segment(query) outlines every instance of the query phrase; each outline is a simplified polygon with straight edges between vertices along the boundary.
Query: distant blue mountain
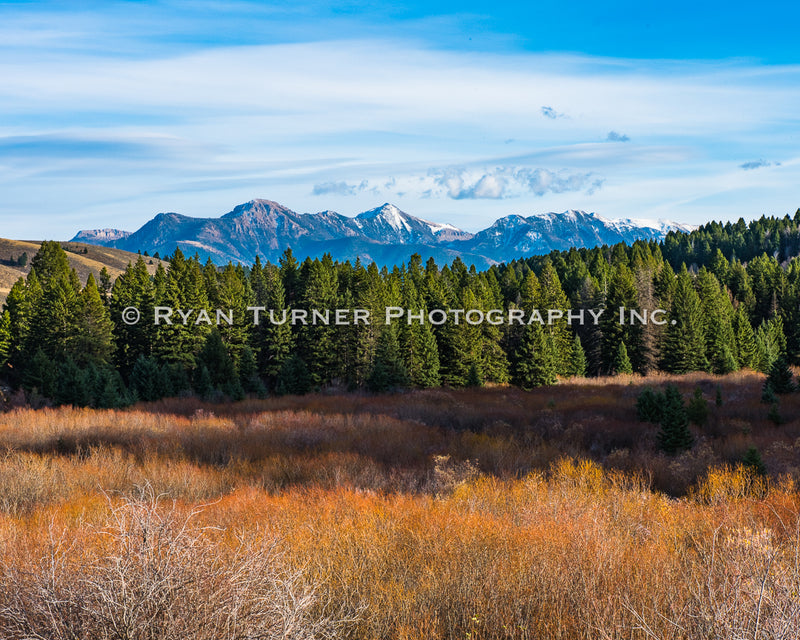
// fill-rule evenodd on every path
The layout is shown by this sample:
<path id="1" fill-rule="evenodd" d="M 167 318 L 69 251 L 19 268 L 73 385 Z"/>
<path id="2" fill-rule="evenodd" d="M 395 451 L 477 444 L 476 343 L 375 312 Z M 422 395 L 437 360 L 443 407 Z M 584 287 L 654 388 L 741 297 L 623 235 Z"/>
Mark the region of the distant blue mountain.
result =
<path id="1" fill-rule="evenodd" d="M 637 220 L 610 220 L 592 213 L 571 210 L 563 213 L 547 213 L 525 217 L 513 215 L 499 219 L 488 228 L 472 235 L 451 225 L 428 222 L 410 215 L 389 204 L 349 217 L 330 211 L 313 214 L 299 214 L 270 200 L 251 200 L 219 218 L 195 218 L 173 213 L 160 213 L 135 232 L 107 229 L 79 231 L 71 240 L 126 250 L 169 255 L 178 247 L 185 253 L 221 264 L 231 261 L 251 264 L 256 255 L 275 263 L 289 246 L 299 260 L 330 253 L 334 259 L 368 262 L 389 266 L 406 262 L 414 252 L 426 259 L 432 257 L 440 264 L 448 263 L 457 257 L 480 268 L 522 257 L 544 254 L 550 251 L 663 238 L 670 230 L 689 231 L 694 227 L 672 223 Z"/>

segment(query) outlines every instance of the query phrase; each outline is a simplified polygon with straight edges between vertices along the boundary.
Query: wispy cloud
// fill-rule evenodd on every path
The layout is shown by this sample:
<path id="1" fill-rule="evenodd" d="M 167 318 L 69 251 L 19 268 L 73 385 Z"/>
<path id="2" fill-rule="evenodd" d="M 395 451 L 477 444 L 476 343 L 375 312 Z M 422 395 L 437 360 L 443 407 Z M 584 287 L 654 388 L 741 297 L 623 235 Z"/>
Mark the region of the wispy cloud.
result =
<path id="1" fill-rule="evenodd" d="M 658 207 L 659 215 L 703 223 L 709 202 L 727 200 L 729 216 L 779 209 L 796 200 L 800 163 L 790 141 L 800 133 L 795 104 L 800 103 L 800 66 L 764 66 L 748 62 L 680 62 L 608 59 L 574 55 L 446 50 L 393 36 L 372 40 L 355 39 L 347 30 L 334 42 L 326 29 L 301 42 L 299 28 L 287 42 L 263 45 L 264 23 L 248 24 L 243 12 L 237 25 L 249 27 L 239 47 L 235 29 L 221 41 L 202 38 L 219 30 L 211 21 L 193 23 L 188 45 L 175 36 L 187 25 L 139 11 L 133 21 L 72 12 L 67 21 L 56 15 L 0 22 L 0 193 L 0 218 L 6 235 L 36 237 L 45 222 L 50 233 L 66 238 L 78 227 L 108 226 L 109 214 L 131 229 L 157 211 L 172 210 L 194 215 L 216 215 L 254 197 L 269 197 L 297 210 L 337 207 L 354 212 L 375 206 L 376 194 L 401 197 L 406 210 L 431 217 L 448 201 L 459 200 L 458 212 L 469 210 L 484 223 L 507 212 L 509 198 L 520 208 L 589 208 L 613 216 L 638 216 Z M 786 158 L 780 171 L 752 171 L 779 163 L 759 160 L 738 164 L 755 149 L 767 158 Z M 118 4 L 122 16 L 133 5 Z"/>
<path id="2" fill-rule="evenodd" d="M 611 142 L 626 142 L 630 141 L 629 136 L 620 133 L 616 131 L 612 130 L 607 135 L 606 141 Z"/>
<path id="3" fill-rule="evenodd" d="M 555 120 L 556 119 L 565 118 L 566 114 L 556 111 L 553 107 L 549 106 L 542 106 L 540 109 L 542 115 L 547 118 Z"/>
<path id="4" fill-rule="evenodd" d="M 454 200 L 473 199 L 497 199 L 518 198 L 527 195 L 543 196 L 549 193 L 555 194 L 582 191 L 592 193 L 602 186 L 603 180 L 591 173 L 572 173 L 566 170 L 556 172 L 541 168 L 517 168 L 499 167 L 480 171 L 457 167 L 450 167 L 445 169 L 433 169 L 428 173 L 434 182 L 435 187 L 427 192 L 429 197 L 444 195 Z"/>
<path id="5" fill-rule="evenodd" d="M 352 196 L 364 191 L 368 188 L 368 181 L 363 181 L 358 184 L 351 184 L 344 181 L 337 182 L 327 182 L 315 184 L 312 190 L 312 195 L 330 195 L 330 194 L 346 196 Z"/>
<path id="6" fill-rule="evenodd" d="M 739 165 L 739 168 L 746 170 L 753 170 L 766 167 L 775 166 L 781 166 L 781 162 L 772 162 L 761 159 L 747 162 Z"/>

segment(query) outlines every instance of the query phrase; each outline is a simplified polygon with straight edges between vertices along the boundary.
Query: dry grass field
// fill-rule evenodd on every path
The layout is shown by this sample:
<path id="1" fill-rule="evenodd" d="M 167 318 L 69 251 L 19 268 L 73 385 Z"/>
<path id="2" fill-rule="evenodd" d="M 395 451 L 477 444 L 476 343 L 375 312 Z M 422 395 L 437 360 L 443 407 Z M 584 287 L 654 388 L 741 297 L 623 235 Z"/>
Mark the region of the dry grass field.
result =
<path id="1" fill-rule="evenodd" d="M 192 399 L 170 400 L 121 411 L 19 408 L 0 414 L 0 638 L 209 639 L 213 638 L 496 639 L 797 639 L 800 633 L 800 393 L 782 398 L 783 425 L 775 426 L 760 400 L 761 375 L 744 373 L 723 378 L 696 375 L 673 378 L 687 397 L 700 385 L 708 399 L 712 415 L 704 428 L 693 427 L 696 443 L 691 451 L 671 459 L 655 451 L 655 425 L 638 423 L 633 405 L 642 386 L 664 384 L 668 378 L 625 378 L 564 384 L 527 393 L 511 388 L 421 391 L 387 396 L 317 394 L 210 406 Z M 769 473 L 763 478 L 736 464 L 751 445 L 759 450 Z M 718 386 L 723 404 L 714 404 Z"/>

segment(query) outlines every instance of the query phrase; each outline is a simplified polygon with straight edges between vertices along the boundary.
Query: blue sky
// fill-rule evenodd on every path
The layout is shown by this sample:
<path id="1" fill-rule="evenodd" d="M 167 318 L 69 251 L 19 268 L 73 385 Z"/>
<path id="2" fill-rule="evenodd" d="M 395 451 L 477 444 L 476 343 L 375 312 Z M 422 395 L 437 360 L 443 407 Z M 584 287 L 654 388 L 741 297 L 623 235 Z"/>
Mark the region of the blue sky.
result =
<path id="1" fill-rule="evenodd" d="M 79 229 L 103 227 L 135 229 L 161 210 L 215 217 L 254 197 L 270 198 L 302 213 L 331 209 L 350 216 L 388 201 L 417 216 L 478 230 L 501 216 L 581 208 L 610 217 L 659 218 L 691 223 L 793 213 L 800 205 L 800 72 L 794 29 L 800 21 L 799 3 L 639 2 L 484 3 L 470 2 L 385 3 L 371 2 L 280 4 L 245 2 L 0 2 L 0 237 L 69 238 Z"/>

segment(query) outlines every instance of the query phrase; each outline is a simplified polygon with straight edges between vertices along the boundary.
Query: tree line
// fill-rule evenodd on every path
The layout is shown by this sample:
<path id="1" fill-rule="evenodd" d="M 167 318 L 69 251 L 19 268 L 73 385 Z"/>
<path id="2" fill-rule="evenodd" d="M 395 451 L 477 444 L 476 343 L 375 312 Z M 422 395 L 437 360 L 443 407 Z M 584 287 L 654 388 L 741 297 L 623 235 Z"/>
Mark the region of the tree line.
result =
<path id="1" fill-rule="evenodd" d="M 380 269 L 374 264 L 333 261 L 329 255 L 299 262 L 288 249 L 276 265 L 255 260 L 251 266 L 227 264 L 222 268 L 176 251 L 151 275 L 141 257 L 113 282 L 105 270 L 82 285 L 58 242 L 43 242 L 27 275 L 12 286 L 0 317 L 0 363 L 6 383 L 55 402 L 97 406 L 119 406 L 135 400 L 194 393 L 209 398 L 242 398 L 245 394 L 300 393 L 330 385 L 379 391 L 394 388 L 512 383 L 524 388 L 553 384 L 561 377 L 635 373 L 707 371 L 724 374 L 744 367 L 767 372 L 779 358 L 800 365 L 800 210 L 795 216 L 706 225 L 691 233 L 670 233 L 664 240 L 564 251 L 518 260 L 479 271 L 458 259 L 443 267 L 414 254 L 406 264 Z M 566 316 L 551 323 L 501 324 L 381 322 L 386 306 L 425 312 L 432 309 L 606 310 L 597 323 L 569 324 Z M 372 323 L 343 325 L 252 323 L 252 305 L 272 309 L 369 309 Z M 234 310 L 233 324 L 152 324 L 154 307 Z M 665 324 L 619 322 L 618 309 L 665 310 Z M 127 307 L 139 308 L 143 321 L 128 325 L 121 317 Z"/>

